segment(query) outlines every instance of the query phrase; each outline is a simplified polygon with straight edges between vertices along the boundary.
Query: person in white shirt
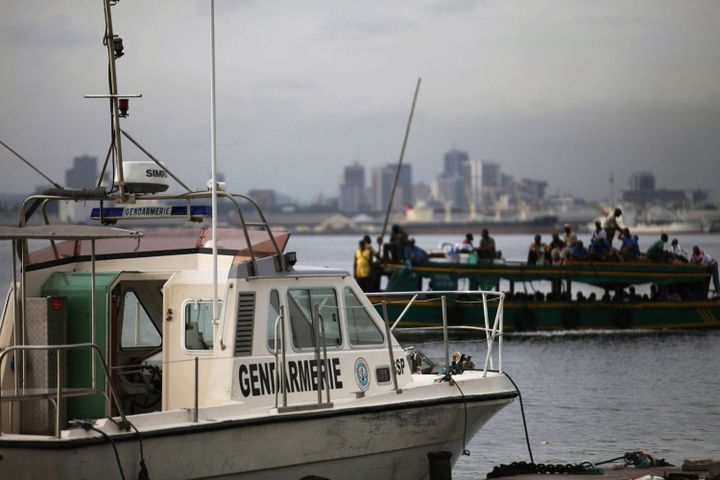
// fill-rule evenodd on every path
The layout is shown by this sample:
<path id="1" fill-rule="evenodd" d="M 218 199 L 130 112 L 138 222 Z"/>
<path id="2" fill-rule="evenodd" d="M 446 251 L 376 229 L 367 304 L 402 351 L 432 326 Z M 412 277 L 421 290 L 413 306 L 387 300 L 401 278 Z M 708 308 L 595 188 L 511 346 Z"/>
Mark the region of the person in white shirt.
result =
<path id="1" fill-rule="evenodd" d="M 678 260 L 684 262 L 688 262 L 688 256 L 686 251 L 681 247 L 677 238 L 673 238 L 671 242 L 671 246 L 669 248 L 669 252 Z"/>
<path id="2" fill-rule="evenodd" d="M 713 284 L 716 296 L 720 291 L 720 278 L 718 272 L 718 264 L 716 260 L 697 246 L 693 246 L 693 254 L 690 260 L 691 262 L 699 265 L 705 267 L 706 271 L 711 274 Z"/>
<path id="3" fill-rule="evenodd" d="M 616 208 L 605 220 L 603 225 L 603 229 L 607 232 L 607 242 L 611 245 L 617 231 L 623 231 L 624 227 L 621 217 L 622 217 L 622 212 L 620 208 Z"/>

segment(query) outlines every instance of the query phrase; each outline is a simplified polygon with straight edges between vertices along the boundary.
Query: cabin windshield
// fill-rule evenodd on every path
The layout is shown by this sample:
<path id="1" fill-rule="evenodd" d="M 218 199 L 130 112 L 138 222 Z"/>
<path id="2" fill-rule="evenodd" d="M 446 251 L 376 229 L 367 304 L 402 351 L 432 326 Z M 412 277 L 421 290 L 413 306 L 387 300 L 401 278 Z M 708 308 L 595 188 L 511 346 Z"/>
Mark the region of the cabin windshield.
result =
<path id="1" fill-rule="evenodd" d="M 384 343 L 384 336 L 370 315 L 351 288 L 345 287 L 344 292 L 345 308 L 345 312 L 347 320 L 347 327 L 348 337 L 351 345 L 355 346 L 366 345 L 380 345 Z"/>
<path id="2" fill-rule="evenodd" d="M 324 328 L 324 345 L 331 347 L 340 347 L 342 343 L 337 299 L 335 290 L 331 288 L 315 288 L 311 289 L 288 289 L 288 296 L 289 314 L 294 348 L 314 348 L 313 327 L 313 316 L 318 316 L 315 320 L 322 323 L 321 333 Z"/>

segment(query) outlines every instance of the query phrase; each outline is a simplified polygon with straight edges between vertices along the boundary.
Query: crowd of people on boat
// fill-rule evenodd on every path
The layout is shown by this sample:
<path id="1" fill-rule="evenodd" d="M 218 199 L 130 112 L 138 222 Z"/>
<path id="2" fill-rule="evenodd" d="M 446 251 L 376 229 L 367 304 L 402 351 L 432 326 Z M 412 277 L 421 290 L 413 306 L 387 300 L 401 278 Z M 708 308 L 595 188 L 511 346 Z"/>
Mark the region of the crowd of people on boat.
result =
<path id="1" fill-rule="evenodd" d="M 645 253 L 641 252 L 638 236 L 631 233 L 630 229 L 622 224 L 622 209 L 617 208 L 604 219 L 604 221 L 597 220 L 588 247 L 576 235 L 568 223 L 563 226 L 563 239 L 558 232 L 553 233 L 551 242 L 547 244 L 542 241 L 541 235 L 537 234 L 528 249 L 527 265 L 560 265 L 575 261 L 647 261 L 657 263 L 692 263 L 704 267 L 711 277 L 716 294 L 720 291 L 720 281 L 717 261 L 697 245 L 692 248 L 692 253 L 688 253 L 675 237 L 668 245 L 669 237 L 663 232 L 648 248 Z M 616 235 L 620 243 L 615 247 L 614 242 Z"/>
<path id="2" fill-rule="evenodd" d="M 603 221 L 597 220 L 587 247 L 573 230 L 571 224 L 565 224 L 561 232 L 552 233 L 550 243 L 545 243 L 541 235 L 537 233 L 528 248 L 527 265 L 561 265 L 578 261 L 620 261 L 624 262 L 647 261 L 658 263 L 692 263 L 702 266 L 710 275 L 716 294 L 720 292 L 720 281 L 717 261 L 696 244 L 690 254 L 681 246 L 677 238 L 670 240 L 667 234 L 663 233 L 643 253 L 640 248 L 638 236 L 622 223 L 622 209 L 616 207 Z M 399 225 L 392 225 L 389 243 L 382 244 L 382 238 L 378 238 L 378 245 L 382 245 L 381 252 L 373 250 L 370 235 L 365 235 L 360 241 L 354 257 L 354 276 L 365 291 L 375 291 L 379 289 L 379 277 L 375 272 L 381 263 L 405 264 L 410 272 L 414 266 L 425 264 L 429 256 L 427 252 L 415 244 L 415 240 Z M 462 242 L 456 245 L 452 253 L 473 255 L 478 263 L 493 261 L 501 256 L 495 241 L 486 228 L 481 231 L 481 239 L 476 247 L 473 233 L 467 233 Z"/>

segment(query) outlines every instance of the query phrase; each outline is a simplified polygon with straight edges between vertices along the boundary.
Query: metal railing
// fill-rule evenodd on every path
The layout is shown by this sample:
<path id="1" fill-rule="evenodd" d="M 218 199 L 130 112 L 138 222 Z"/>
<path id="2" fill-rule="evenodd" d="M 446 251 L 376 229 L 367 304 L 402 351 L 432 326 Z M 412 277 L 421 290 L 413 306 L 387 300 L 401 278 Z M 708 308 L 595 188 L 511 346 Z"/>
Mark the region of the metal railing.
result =
<path id="1" fill-rule="evenodd" d="M 257 275 L 257 256 L 250 239 L 249 227 L 264 230 L 267 234 L 279 263 L 279 267 L 283 270 L 287 269 L 286 261 L 272 232 L 270 224 L 260 206 L 253 198 L 243 194 L 218 191 L 217 196 L 226 198 L 233 206 L 240 220 L 240 224 L 250 257 L 251 276 Z M 20 206 L 20 223 L 22 227 L 27 224 L 26 212 L 31 202 L 36 201 L 41 202 L 41 207 L 46 210 L 48 201 L 59 201 L 77 200 L 72 197 L 54 194 L 38 194 L 27 197 Z M 199 191 L 180 194 L 157 194 L 137 197 L 136 201 L 149 200 L 155 201 L 170 200 L 184 200 L 190 206 L 195 199 L 206 199 L 211 197 L 211 191 Z M 247 202 L 256 213 L 260 221 L 256 222 L 247 221 L 240 204 L 239 199 Z M 119 197 L 108 195 L 97 201 L 119 201 Z M 58 254 L 54 242 L 51 243 L 57 258 Z M 191 222 L 190 209 L 188 206 L 188 215 L 187 220 Z M 49 220 L 45 216 L 45 223 L 49 224 Z M 216 215 L 217 211 L 211 214 Z"/>
<path id="2" fill-rule="evenodd" d="M 441 331 L 443 337 L 444 359 L 446 371 L 450 368 L 449 330 L 455 330 L 480 333 L 484 333 L 487 349 L 482 370 L 485 376 L 489 370 L 495 370 L 494 364 L 497 360 L 497 371 L 502 372 L 503 313 L 504 293 L 493 291 L 465 291 L 419 291 L 397 292 L 367 293 L 367 297 L 371 299 L 379 299 L 379 302 L 372 302 L 376 305 L 380 304 L 386 325 L 390 324 L 387 307 L 388 303 L 405 305 L 402 311 L 394 320 L 389 330 L 394 332 L 413 333 L 426 333 L 434 331 Z M 448 325 L 448 316 L 447 305 L 449 296 L 453 296 L 451 301 L 478 305 L 482 304 L 483 322 L 484 326 L 454 325 Z M 402 327 L 401 323 L 413 306 L 435 302 L 439 299 L 442 319 L 442 325 L 415 327 Z M 495 314 L 491 322 L 488 305 L 489 302 L 496 303 Z M 456 297 L 460 295 L 471 298 L 480 296 L 480 300 L 457 300 Z M 497 353 L 493 349 L 497 340 Z"/>
<path id="3" fill-rule="evenodd" d="M 46 392 L 30 391 L 24 388 L 16 388 L 14 395 L 4 398 L 0 388 L 0 403 L 41 399 L 54 400 L 56 413 L 55 418 L 55 437 L 60 438 L 62 427 L 61 422 L 62 400 L 66 398 L 102 394 L 106 399 L 106 409 L 107 417 L 111 416 L 111 408 L 109 399 L 105 391 L 100 390 L 94 387 L 73 389 L 62 386 L 61 375 L 61 353 L 73 350 L 91 349 L 97 356 L 105 374 L 106 383 L 121 419 L 120 426 L 127 426 L 126 417 L 120 401 L 115 391 L 109 370 L 99 347 L 92 343 L 84 343 L 80 344 L 50 345 L 25 345 L 11 346 L 0 352 L 0 372 L 4 360 L 11 352 L 20 351 L 56 351 L 55 372 L 56 385 L 53 392 L 49 387 Z M 2 435 L 2 408 L 0 408 L 0 435 Z"/>
<path id="4" fill-rule="evenodd" d="M 329 375 L 327 349 L 324 322 L 322 316 L 319 312 L 321 305 L 316 304 L 312 316 L 312 328 L 313 352 L 318 374 L 317 402 L 313 404 L 300 404 L 293 406 L 288 406 L 287 392 L 288 388 L 286 374 L 287 368 L 286 351 L 285 318 L 284 307 L 280 305 L 280 312 L 274 323 L 275 382 L 275 407 L 278 411 L 283 412 L 313 408 L 328 408 L 332 407 Z M 279 396 L 282 392 L 282 405 L 280 405 Z M 325 403 L 322 398 L 323 390 L 325 390 Z"/>

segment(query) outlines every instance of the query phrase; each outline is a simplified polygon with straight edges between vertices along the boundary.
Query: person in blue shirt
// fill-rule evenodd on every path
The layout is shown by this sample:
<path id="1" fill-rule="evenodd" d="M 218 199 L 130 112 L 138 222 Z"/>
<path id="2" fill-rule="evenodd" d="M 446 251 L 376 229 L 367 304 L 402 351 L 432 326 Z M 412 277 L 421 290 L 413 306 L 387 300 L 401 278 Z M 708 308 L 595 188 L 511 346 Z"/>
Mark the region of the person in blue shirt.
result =
<path id="1" fill-rule="evenodd" d="M 412 266 L 422 265 L 427 259 L 427 254 L 424 250 L 419 247 L 415 246 L 415 240 L 412 238 L 408 240 L 408 243 L 404 250 L 404 262 L 407 266 L 409 271 L 412 271 Z"/>
<path id="2" fill-rule="evenodd" d="M 567 256 L 568 259 L 573 260 L 581 261 L 586 259 L 588 255 L 588 249 L 584 247 L 582 240 L 577 240 L 573 246 L 569 250 Z"/>
<path id="3" fill-rule="evenodd" d="M 622 240 L 622 245 L 620 250 L 621 256 L 624 260 L 634 260 L 638 258 L 640 254 L 640 251 L 638 241 L 638 237 L 631 235 L 629 228 L 624 228 L 619 238 Z"/>
<path id="4" fill-rule="evenodd" d="M 596 237 L 591 243 L 588 256 L 588 260 L 593 260 L 604 261 L 610 253 L 611 249 L 610 245 L 606 242 L 605 238 L 600 237 Z"/>

